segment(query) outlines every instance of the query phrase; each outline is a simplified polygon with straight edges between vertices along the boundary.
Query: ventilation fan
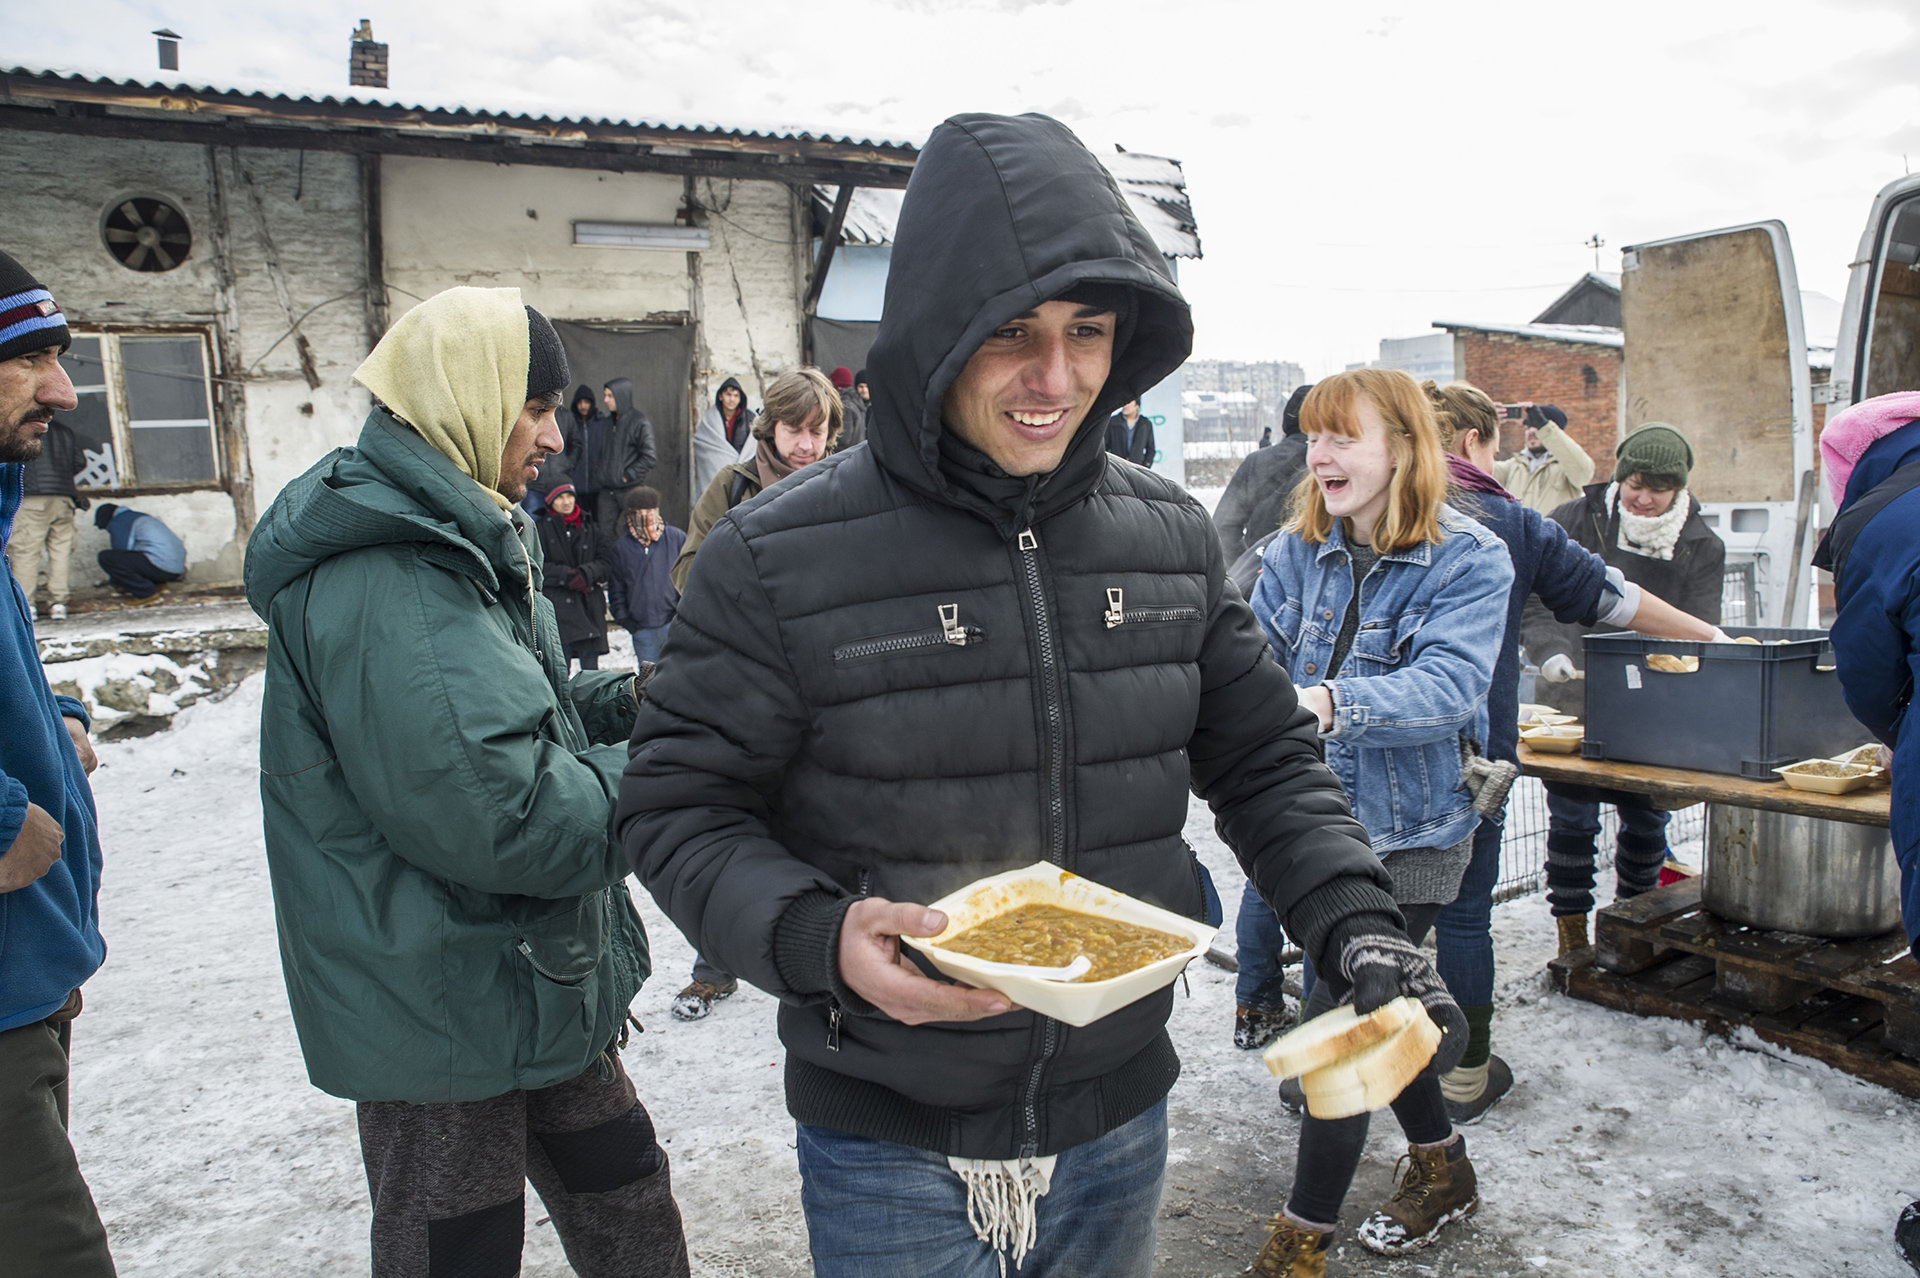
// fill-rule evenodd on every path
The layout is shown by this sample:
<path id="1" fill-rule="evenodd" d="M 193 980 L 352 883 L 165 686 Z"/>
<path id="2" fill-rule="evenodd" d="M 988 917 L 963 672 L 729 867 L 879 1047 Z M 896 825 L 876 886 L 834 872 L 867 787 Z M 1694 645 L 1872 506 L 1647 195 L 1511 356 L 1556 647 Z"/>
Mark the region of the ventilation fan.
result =
<path id="1" fill-rule="evenodd" d="M 191 234 L 184 217 L 177 208 L 162 200 L 150 197 L 132 197 L 109 209 L 102 232 L 106 248 L 124 267 L 141 272 L 160 272 L 174 269 L 187 258 L 191 247 Z"/>

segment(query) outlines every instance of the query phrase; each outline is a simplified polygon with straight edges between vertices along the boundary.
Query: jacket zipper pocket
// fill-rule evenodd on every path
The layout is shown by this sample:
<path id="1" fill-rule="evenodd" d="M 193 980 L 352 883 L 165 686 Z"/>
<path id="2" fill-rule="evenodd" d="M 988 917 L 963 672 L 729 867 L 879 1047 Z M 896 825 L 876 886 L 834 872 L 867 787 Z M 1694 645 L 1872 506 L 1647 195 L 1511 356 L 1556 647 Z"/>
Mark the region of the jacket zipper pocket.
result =
<path id="1" fill-rule="evenodd" d="M 575 985 L 586 979 L 590 972 L 574 976 L 563 975 L 555 972 L 547 967 L 536 957 L 530 944 L 524 939 L 518 942 L 516 947 L 534 969 L 548 979 L 560 984 Z"/>
<path id="2" fill-rule="evenodd" d="M 962 625 L 958 619 L 958 604 L 943 604 L 938 606 L 939 629 L 881 636 L 840 645 L 834 648 L 832 656 L 836 663 L 938 648 L 945 646 L 968 647 L 984 642 L 986 637 L 983 627 Z"/>
<path id="3" fill-rule="evenodd" d="M 1106 589 L 1107 607 L 1102 617 L 1108 630 L 1129 623 L 1159 623 L 1188 621 L 1197 622 L 1204 619 L 1199 608 L 1188 606 L 1125 608 L 1123 588 L 1111 587 Z"/>

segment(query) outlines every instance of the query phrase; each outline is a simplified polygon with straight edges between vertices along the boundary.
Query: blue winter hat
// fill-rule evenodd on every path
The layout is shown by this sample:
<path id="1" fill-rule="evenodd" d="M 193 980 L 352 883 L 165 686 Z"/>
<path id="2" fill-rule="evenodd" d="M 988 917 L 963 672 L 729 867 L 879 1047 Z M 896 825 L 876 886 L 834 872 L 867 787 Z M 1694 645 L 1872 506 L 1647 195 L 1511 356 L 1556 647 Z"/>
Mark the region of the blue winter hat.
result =
<path id="1" fill-rule="evenodd" d="M 63 354 L 71 344 L 71 335 L 63 313 L 49 291 L 10 255 L 0 250 L 0 360 L 11 359 L 57 345 Z"/>

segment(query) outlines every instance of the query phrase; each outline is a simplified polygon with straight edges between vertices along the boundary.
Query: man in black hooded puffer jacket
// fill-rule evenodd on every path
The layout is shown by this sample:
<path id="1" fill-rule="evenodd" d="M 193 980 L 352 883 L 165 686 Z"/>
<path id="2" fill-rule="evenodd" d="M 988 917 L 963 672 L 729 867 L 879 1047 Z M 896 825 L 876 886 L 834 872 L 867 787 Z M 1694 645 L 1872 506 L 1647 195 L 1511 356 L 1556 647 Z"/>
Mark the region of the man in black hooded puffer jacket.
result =
<path id="1" fill-rule="evenodd" d="M 777 997 L 816 1275 L 973 1273 L 989 1248 L 967 1225 L 968 1189 L 1004 1175 L 1017 1236 L 1023 1202 L 1039 1230 L 1021 1274 L 1147 1274 L 1166 1145 L 1165 1098 L 1180 1068 L 1165 1026 L 1175 992 L 1169 986 L 1081 1029 L 1011 1006 L 1003 996 L 934 978 L 896 939 L 939 932 L 945 917 L 923 906 L 979 877 L 1045 861 L 1190 917 L 1203 912 L 1202 871 L 1181 838 L 1190 787 L 1213 806 L 1223 836 L 1296 938 L 1365 1011 L 1406 990 L 1424 996 L 1446 1026 L 1463 1025 L 1431 971 L 1405 944 L 1383 872 L 1322 757 L 1315 727 L 1239 593 L 1226 585 L 1221 547 L 1206 511 L 1170 480 L 1105 456 L 1105 418 L 1178 367 L 1191 348 L 1191 317 L 1159 253 L 1099 163 L 1055 120 L 973 115 L 947 121 L 921 151 L 900 216 L 881 327 L 869 358 L 873 395 L 867 448 L 827 457 L 725 514 L 704 542 L 634 734 L 615 823 L 642 883 L 703 954 Z"/>

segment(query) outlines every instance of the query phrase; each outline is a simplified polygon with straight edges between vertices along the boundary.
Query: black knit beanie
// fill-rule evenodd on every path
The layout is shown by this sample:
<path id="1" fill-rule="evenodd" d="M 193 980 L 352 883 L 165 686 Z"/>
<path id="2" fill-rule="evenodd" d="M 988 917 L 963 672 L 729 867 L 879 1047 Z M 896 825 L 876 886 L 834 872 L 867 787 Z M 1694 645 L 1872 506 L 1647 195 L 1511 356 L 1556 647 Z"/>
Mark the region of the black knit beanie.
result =
<path id="1" fill-rule="evenodd" d="M 1295 388 L 1288 399 L 1282 414 L 1282 434 L 1288 436 L 1301 434 L 1300 415 L 1304 400 L 1313 387 L 1314 383 L 1307 383 Z"/>
<path id="2" fill-rule="evenodd" d="M 71 336 L 63 313 L 49 291 L 10 255 L 0 251 L 0 360 L 10 359 L 54 346 L 65 352 L 71 344 Z"/>
<path id="3" fill-rule="evenodd" d="M 854 375 L 854 387 L 864 384 L 871 385 L 868 373 L 865 367 L 856 371 Z"/>
<path id="4" fill-rule="evenodd" d="M 94 523 L 97 528 L 106 531 L 120 507 L 113 503 L 103 503 L 94 509 Z"/>
<path id="5" fill-rule="evenodd" d="M 530 306 L 526 306 L 529 332 L 529 360 L 527 374 L 526 399 L 533 400 L 564 392 L 571 375 L 566 354 L 556 331 L 546 317 Z"/>

